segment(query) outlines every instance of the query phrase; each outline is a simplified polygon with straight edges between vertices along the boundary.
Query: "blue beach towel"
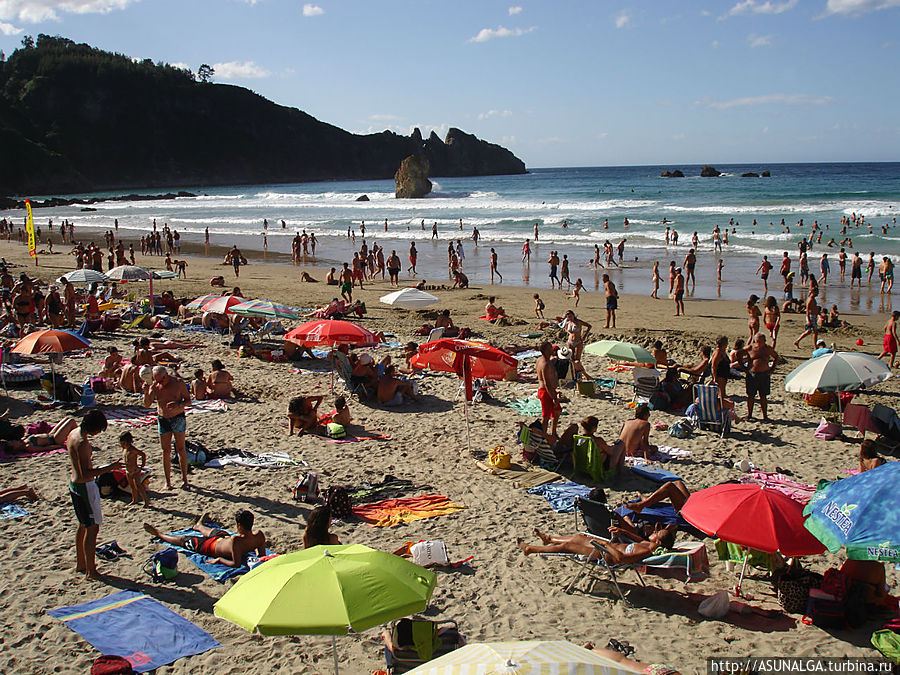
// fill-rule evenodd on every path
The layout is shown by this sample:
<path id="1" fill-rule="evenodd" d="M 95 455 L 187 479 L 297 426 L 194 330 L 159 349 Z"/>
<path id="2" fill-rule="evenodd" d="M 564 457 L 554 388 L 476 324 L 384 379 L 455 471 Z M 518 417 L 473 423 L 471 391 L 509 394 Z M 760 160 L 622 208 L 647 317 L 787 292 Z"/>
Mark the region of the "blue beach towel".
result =
<path id="1" fill-rule="evenodd" d="M 689 523 L 675 511 L 674 507 L 669 503 L 663 502 L 647 506 L 638 513 L 633 512 L 623 505 L 615 509 L 615 513 L 623 517 L 628 516 L 633 523 L 642 522 L 657 523 L 665 525 L 675 524 L 680 527 L 685 528 L 691 527 Z"/>
<path id="2" fill-rule="evenodd" d="M 163 666 L 183 657 L 202 653 L 221 646 L 210 634 L 151 598 L 135 591 L 123 591 L 110 596 L 78 605 L 47 611 L 50 615 L 59 619 L 103 654 L 121 656 L 129 661 L 136 672 L 146 672 Z"/>
<path id="3" fill-rule="evenodd" d="M 30 515 L 30 513 L 17 504 L 4 504 L 0 509 L 0 519 L 8 519 L 22 517 Z"/>
<path id="4" fill-rule="evenodd" d="M 647 464 L 638 466 L 632 466 L 631 471 L 640 476 L 659 484 L 683 479 L 679 476 L 672 472 L 662 468 Z"/>
<path id="5" fill-rule="evenodd" d="M 575 482 L 568 481 L 547 484 L 528 489 L 527 493 L 539 495 L 545 498 L 553 509 L 558 512 L 569 513 L 574 512 L 574 501 L 576 497 L 582 497 L 586 498 L 591 491 L 591 487 Z"/>
<path id="6" fill-rule="evenodd" d="M 227 580 L 239 575 L 248 572 L 250 568 L 246 561 L 239 567 L 232 567 L 219 563 L 211 564 L 207 562 L 208 556 L 177 546 L 169 544 L 171 547 L 176 549 L 192 562 L 195 566 L 214 580 L 223 583 Z M 202 536 L 201 533 L 190 528 L 167 533 L 173 536 Z M 270 555 L 275 553 L 267 549 L 265 554 Z"/>

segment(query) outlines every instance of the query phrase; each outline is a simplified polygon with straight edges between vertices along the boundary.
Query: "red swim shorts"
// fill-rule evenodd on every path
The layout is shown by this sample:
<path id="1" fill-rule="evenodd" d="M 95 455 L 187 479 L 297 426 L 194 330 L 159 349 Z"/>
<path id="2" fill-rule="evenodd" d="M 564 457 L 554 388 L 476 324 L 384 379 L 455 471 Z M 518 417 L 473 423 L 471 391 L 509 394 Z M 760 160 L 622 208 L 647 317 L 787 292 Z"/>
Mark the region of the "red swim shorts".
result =
<path id="1" fill-rule="evenodd" d="M 886 353 L 896 354 L 898 350 L 898 346 L 896 338 L 890 334 L 885 334 L 883 341 L 883 348 Z"/>
<path id="2" fill-rule="evenodd" d="M 560 404 L 554 400 L 550 393 L 545 388 L 539 388 L 537 396 L 541 403 L 542 418 L 545 419 L 557 417 L 561 414 L 562 408 Z"/>

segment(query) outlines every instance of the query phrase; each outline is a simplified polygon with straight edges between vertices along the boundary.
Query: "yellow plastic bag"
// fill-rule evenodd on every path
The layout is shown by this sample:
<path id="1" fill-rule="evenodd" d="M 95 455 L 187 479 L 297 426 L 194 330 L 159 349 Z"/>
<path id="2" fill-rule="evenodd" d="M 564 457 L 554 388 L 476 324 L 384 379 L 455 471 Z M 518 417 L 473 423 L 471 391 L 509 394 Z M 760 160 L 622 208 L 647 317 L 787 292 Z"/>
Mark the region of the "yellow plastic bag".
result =
<path id="1" fill-rule="evenodd" d="M 490 466 L 501 469 L 508 469 L 511 465 L 511 458 L 510 453 L 506 452 L 503 445 L 498 445 L 490 450 L 488 459 Z"/>

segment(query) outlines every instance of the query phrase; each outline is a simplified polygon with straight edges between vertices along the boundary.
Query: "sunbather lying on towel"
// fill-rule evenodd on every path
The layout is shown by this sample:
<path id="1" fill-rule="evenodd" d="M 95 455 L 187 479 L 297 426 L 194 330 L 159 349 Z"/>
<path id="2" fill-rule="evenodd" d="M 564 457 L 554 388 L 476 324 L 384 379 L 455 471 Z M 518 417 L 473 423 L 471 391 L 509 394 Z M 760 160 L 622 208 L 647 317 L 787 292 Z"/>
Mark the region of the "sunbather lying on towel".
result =
<path id="1" fill-rule="evenodd" d="M 654 530 L 646 541 L 627 543 L 613 543 L 597 537 L 591 537 L 579 534 L 562 537 L 546 535 L 535 528 L 534 534 L 541 539 L 542 545 L 528 545 L 521 538 L 517 539 L 518 546 L 527 555 L 534 553 L 565 553 L 588 556 L 596 553 L 595 543 L 602 547 L 604 557 L 609 564 L 629 564 L 639 562 L 651 556 L 660 548 L 670 549 L 674 546 L 675 534 L 671 527 Z"/>
<path id="2" fill-rule="evenodd" d="M 204 522 L 210 520 L 207 514 L 203 514 L 192 527 L 201 535 L 182 535 L 176 536 L 163 533 L 149 523 L 144 523 L 143 527 L 149 533 L 167 543 L 208 556 L 207 564 L 221 564 L 231 567 L 241 567 L 245 555 L 255 551 L 260 558 L 266 556 L 266 541 L 264 533 L 259 530 L 253 532 L 254 514 L 247 510 L 241 510 L 236 513 L 237 535 L 231 535 L 224 529 L 207 527 Z"/>
<path id="3" fill-rule="evenodd" d="M 21 440 L 12 440 L 4 441 L 4 450 L 10 453 L 39 452 L 64 447 L 68 434 L 78 426 L 78 421 L 71 417 L 65 417 L 57 423 L 49 433 L 41 433 L 25 435 Z"/>
<path id="4" fill-rule="evenodd" d="M 643 508 L 647 507 L 660 502 L 666 501 L 670 502 L 677 513 L 681 510 L 691 493 L 682 480 L 676 480 L 663 483 L 655 492 L 645 498 L 643 497 L 638 501 L 624 504 L 628 509 L 636 513 L 640 513 Z"/>
<path id="5" fill-rule="evenodd" d="M 617 645 L 616 641 L 611 640 L 607 648 L 594 647 L 592 643 L 589 642 L 584 645 L 584 648 L 595 652 L 617 663 L 625 670 L 644 675 L 680 675 L 679 671 L 664 664 L 660 663 L 647 664 L 628 657 L 634 651 L 632 647 L 627 655 L 621 651 L 608 648 L 615 644 L 621 649 L 621 645 Z"/>
<path id="6" fill-rule="evenodd" d="M 4 504 L 11 503 L 20 499 L 28 501 L 36 501 L 40 498 L 34 489 L 26 484 L 23 485 L 4 489 L 0 489 L 0 504 Z"/>

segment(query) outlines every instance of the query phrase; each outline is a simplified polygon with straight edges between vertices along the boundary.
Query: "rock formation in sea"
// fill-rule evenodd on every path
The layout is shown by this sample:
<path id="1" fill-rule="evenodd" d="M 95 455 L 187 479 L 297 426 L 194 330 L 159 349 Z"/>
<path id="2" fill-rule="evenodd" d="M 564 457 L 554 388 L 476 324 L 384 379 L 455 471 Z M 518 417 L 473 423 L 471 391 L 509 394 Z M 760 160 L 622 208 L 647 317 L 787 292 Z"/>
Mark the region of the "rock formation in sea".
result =
<path id="1" fill-rule="evenodd" d="M 705 165 L 701 168 L 700 177 L 717 177 L 721 175 L 721 173 L 713 167 Z"/>
<path id="2" fill-rule="evenodd" d="M 761 176 L 757 173 L 753 172 L 746 172 L 741 174 L 741 177 L 758 178 Z"/>
<path id="3" fill-rule="evenodd" d="M 436 177 L 526 173 L 525 164 L 507 149 L 452 128 L 442 140 L 433 131 L 425 141 L 418 129 L 407 137 L 388 131 L 360 136 L 316 119 L 297 109 L 279 105 L 245 88 L 230 85 L 198 82 L 189 70 L 107 52 L 60 37 L 40 35 L 32 46 L 24 46 L 0 63 L 0 144 L 4 155 L 0 167 L 0 195 L 54 194 L 117 189 L 355 179 L 386 179 L 392 177 L 405 156 L 425 154 Z"/>
<path id="4" fill-rule="evenodd" d="M 665 170 L 661 173 L 661 177 L 674 178 L 684 178 L 684 175 L 682 171 L 676 169 L 672 171 Z"/>
<path id="5" fill-rule="evenodd" d="M 402 162 L 394 177 L 396 186 L 395 193 L 395 198 L 419 198 L 431 192 L 432 184 L 428 178 L 430 166 L 429 161 L 424 154 L 416 154 L 405 158 Z"/>

